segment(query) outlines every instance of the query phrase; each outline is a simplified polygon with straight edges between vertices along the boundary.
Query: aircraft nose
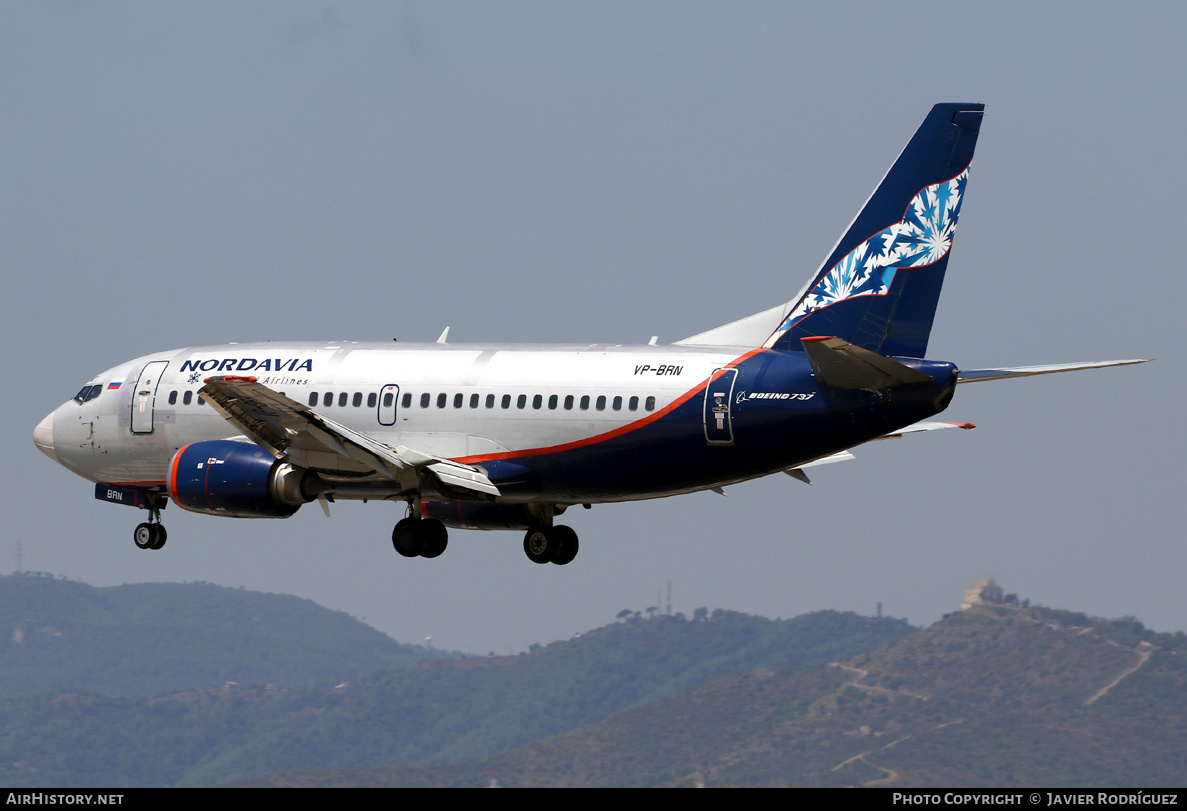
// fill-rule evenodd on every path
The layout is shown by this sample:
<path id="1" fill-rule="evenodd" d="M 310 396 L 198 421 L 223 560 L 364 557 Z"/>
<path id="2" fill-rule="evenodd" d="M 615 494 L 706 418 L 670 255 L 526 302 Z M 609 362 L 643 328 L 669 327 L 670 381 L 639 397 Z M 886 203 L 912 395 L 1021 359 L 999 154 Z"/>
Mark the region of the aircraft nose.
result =
<path id="1" fill-rule="evenodd" d="M 53 433 L 53 420 L 54 414 L 52 413 L 41 420 L 34 430 L 33 434 L 34 444 L 44 453 L 50 458 L 56 462 L 58 461 L 54 444 Z"/>

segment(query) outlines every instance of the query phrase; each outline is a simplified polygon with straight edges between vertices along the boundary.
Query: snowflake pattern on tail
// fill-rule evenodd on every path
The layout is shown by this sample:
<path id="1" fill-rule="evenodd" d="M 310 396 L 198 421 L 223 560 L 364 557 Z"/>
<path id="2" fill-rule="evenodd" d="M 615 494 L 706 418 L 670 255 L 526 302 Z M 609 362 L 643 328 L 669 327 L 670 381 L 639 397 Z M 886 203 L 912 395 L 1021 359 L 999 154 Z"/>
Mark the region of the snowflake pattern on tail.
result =
<path id="1" fill-rule="evenodd" d="M 886 295 L 898 268 L 923 266 L 941 260 L 950 250 L 968 177 L 968 166 L 962 173 L 945 182 L 926 187 L 913 198 L 902 221 L 885 229 L 861 243 L 839 261 L 797 304 L 766 345 L 771 345 L 785 332 L 813 311 L 845 299 L 861 296 Z"/>

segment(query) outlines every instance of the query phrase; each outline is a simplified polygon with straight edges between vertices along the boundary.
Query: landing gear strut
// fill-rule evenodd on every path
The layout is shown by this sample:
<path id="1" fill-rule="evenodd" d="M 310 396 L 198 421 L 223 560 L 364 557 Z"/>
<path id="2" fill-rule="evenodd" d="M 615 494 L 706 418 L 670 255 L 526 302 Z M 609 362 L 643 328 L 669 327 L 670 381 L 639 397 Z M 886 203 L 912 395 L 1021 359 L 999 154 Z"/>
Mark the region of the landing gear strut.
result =
<path id="1" fill-rule="evenodd" d="M 165 544 L 168 536 L 164 525 L 160 523 L 160 515 L 167 502 L 165 496 L 150 492 L 147 497 L 149 516 L 149 521 L 140 523 L 134 531 L 133 538 L 137 547 L 141 549 L 160 550 Z"/>
<path id="2" fill-rule="evenodd" d="M 401 555 L 407 557 L 415 557 L 436 558 L 444 552 L 448 543 L 448 532 L 444 524 L 436 519 L 426 519 L 409 516 L 398 522 L 393 530 L 392 537 L 393 548 Z"/>
<path id="3" fill-rule="evenodd" d="M 566 525 L 555 525 L 551 527 L 538 526 L 528 530 L 524 539 L 524 552 L 531 561 L 538 564 L 552 563 L 558 565 L 565 565 L 571 562 L 577 555 L 579 548 L 577 533 Z"/>

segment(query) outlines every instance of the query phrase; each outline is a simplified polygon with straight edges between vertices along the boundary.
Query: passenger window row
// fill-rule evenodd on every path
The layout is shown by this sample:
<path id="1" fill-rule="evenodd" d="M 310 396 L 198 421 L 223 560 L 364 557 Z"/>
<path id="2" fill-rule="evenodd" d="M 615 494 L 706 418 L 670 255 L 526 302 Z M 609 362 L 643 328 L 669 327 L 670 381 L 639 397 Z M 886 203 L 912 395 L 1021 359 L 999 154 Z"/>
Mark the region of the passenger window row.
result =
<path id="1" fill-rule="evenodd" d="M 547 395 L 534 394 L 530 400 L 532 410 L 541 410 L 547 405 L 547 410 L 590 410 L 591 406 L 597 411 L 621 411 L 625 407 L 628 412 L 639 411 L 640 396 L 618 396 L 564 395 L 563 402 L 558 394 Z M 468 408 L 477 409 L 482 405 L 487 409 L 511 409 L 513 401 L 516 409 L 527 409 L 530 397 L 525 394 L 485 394 L 471 393 L 468 398 Z M 348 406 L 361 407 L 365 396 L 360 392 L 320 393 L 315 391 L 310 393 L 307 404 L 312 407 Z M 430 408 L 435 403 L 437 408 L 444 409 L 452 402 L 453 408 L 462 409 L 467 403 L 467 397 L 459 392 L 450 397 L 446 392 L 434 395 L 426 392 L 418 397 L 419 408 Z M 648 412 L 655 411 L 656 396 L 649 396 L 642 400 L 643 409 Z M 400 407 L 407 409 L 412 407 L 414 396 L 406 391 L 401 398 Z M 379 395 L 370 392 L 365 398 L 367 408 L 375 408 L 379 402 Z M 195 391 L 187 390 L 181 393 L 181 403 L 188 406 L 193 402 Z M 382 397 L 384 408 L 392 408 L 394 399 L 393 392 L 385 392 Z M 179 397 L 177 389 L 168 394 L 168 404 L 177 405 Z M 83 403 L 90 392 L 84 390 L 75 399 Z M 197 395 L 197 406 L 205 405 L 204 397 Z"/>
<path id="2" fill-rule="evenodd" d="M 182 393 L 181 401 L 183 405 L 190 405 L 193 401 L 195 392 L 188 390 Z M 171 405 L 176 405 L 178 401 L 178 392 L 175 390 L 169 392 L 168 403 Z M 204 405 L 206 401 L 201 395 L 197 395 L 197 405 Z M 281 396 L 285 396 L 285 392 L 280 392 Z"/>
<path id="3" fill-rule="evenodd" d="M 583 395 L 578 398 L 573 395 L 566 395 L 563 399 L 563 410 L 572 410 L 576 407 L 583 411 L 590 410 L 591 406 L 597 411 L 621 411 L 624 407 L 631 412 L 639 411 L 641 397 L 633 396 L 626 398 L 619 396 L 609 397 L 605 395 Z M 516 409 L 527 409 L 530 397 L 524 393 L 514 396 L 510 394 L 497 395 L 490 392 L 484 396 L 472 392 L 468 398 L 468 408 L 477 409 L 483 404 L 487 409 L 496 409 L 496 404 L 503 409 L 511 409 L 513 401 Z M 467 397 L 462 393 L 456 393 L 451 397 L 443 392 L 436 395 L 426 392 L 419 395 L 418 401 L 420 409 L 434 406 L 442 410 L 452 403 L 453 408 L 460 409 L 467 405 Z M 335 394 L 331 392 L 320 393 L 315 391 L 309 394 L 308 406 L 331 407 L 335 402 Z M 355 392 L 352 396 L 345 392 L 339 392 L 336 399 L 338 407 L 345 407 L 349 403 L 355 407 L 361 407 L 363 398 L 362 392 Z M 532 409 L 539 410 L 545 407 L 545 395 L 535 393 L 530 400 Z M 556 410 L 562 406 L 560 395 L 552 394 L 547 397 L 547 410 Z M 656 396 L 647 396 L 642 403 L 644 410 L 648 412 L 654 411 L 656 404 Z M 400 406 L 405 409 L 411 408 L 415 396 L 406 391 L 402 396 Z M 394 395 L 390 392 L 383 394 L 383 408 L 392 408 Z M 376 407 L 378 399 L 376 393 L 369 393 L 366 399 L 368 408 Z"/>
<path id="4" fill-rule="evenodd" d="M 182 395 L 182 405 L 190 405 L 193 400 L 194 392 L 190 390 L 185 390 Z M 171 406 L 177 404 L 178 398 L 178 392 L 175 390 L 169 392 L 168 402 Z M 200 395 L 197 396 L 197 405 L 204 405 L 206 400 Z"/>
<path id="5" fill-rule="evenodd" d="M 315 407 L 320 404 L 324 407 L 334 406 L 335 400 L 335 395 L 329 391 L 321 395 L 315 391 L 310 393 L 308 400 L 308 406 Z M 363 393 L 355 392 L 352 396 L 346 392 L 342 392 L 337 395 L 337 406 L 342 407 L 347 406 L 348 402 L 355 407 L 361 407 L 363 402 Z M 366 398 L 367 408 L 373 408 L 377 405 L 378 397 L 375 393 L 369 393 Z M 387 391 L 384 395 L 384 408 L 391 407 L 393 399 L 393 394 Z"/>

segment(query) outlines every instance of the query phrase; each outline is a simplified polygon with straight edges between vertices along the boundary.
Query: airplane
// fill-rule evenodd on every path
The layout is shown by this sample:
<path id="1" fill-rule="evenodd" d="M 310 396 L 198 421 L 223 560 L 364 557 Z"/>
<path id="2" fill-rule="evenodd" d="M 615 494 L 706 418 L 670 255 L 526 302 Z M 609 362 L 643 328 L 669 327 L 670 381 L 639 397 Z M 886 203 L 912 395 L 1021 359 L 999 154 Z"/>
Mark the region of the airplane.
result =
<path id="1" fill-rule="evenodd" d="M 949 406 L 958 384 L 1146 362 L 1138 359 L 966 371 L 925 355 L 984 110 L 982 103 L 935 105 L 816 273 L 795 297 L 772 308 L 667 345 L 497 345 L 449 343 L 447 327 L 436 343 L 274 342 L 193 347 L 147 355 L 104 370 L 36 426 L 33 441 L 47 456 L 95 485 L 95 498 L 149 511 L 133 533 L 138 548 L 162 549 L 168 536 L 160 515 L 169 502 L 200 515 L 284 519 L 315 500 L 328 512 L 336 500 L 391 501 L 407 506 L 392 532 L 392 545 L 401 556 L 434 558 L 446 551 L 449 528 L 521 530 L 525 554 L 533 563 L 567 565 L 580 549 L 576 531 L 556 521 L 568 508 L 713 490 L 782 471 L 810 484 L 805 469 L 850 458 L 855 445 L 903 434 L 972 425 L 931 420 Z"/>

